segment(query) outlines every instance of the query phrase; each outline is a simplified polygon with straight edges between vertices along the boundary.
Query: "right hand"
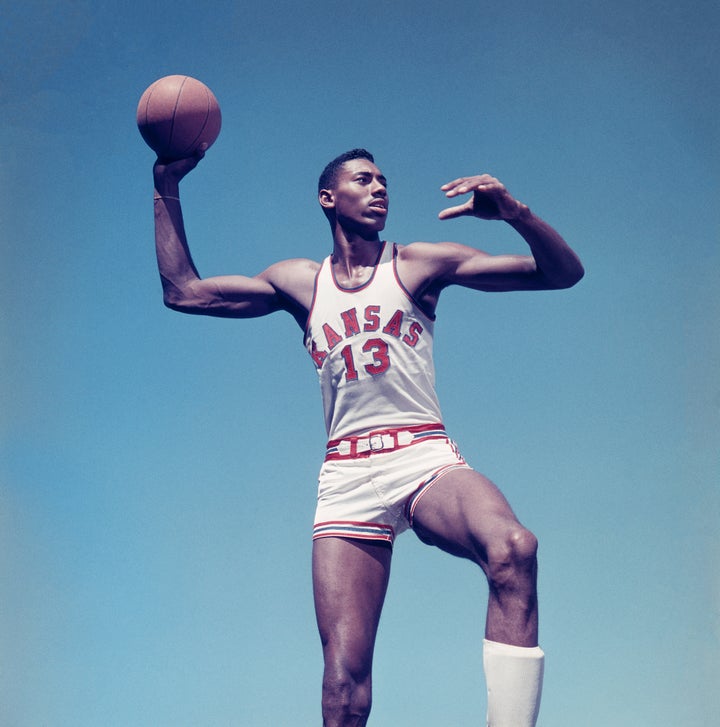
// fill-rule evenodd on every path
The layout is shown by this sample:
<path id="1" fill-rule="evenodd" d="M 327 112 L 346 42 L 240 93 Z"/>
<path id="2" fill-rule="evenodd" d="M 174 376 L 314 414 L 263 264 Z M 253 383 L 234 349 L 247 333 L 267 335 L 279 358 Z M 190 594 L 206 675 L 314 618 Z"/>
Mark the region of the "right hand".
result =
<path id="1" fill-rule="evenodd" d="M 179 183 L 188 173 L 194 169 L 204 156 L 207 148 L 207 144 L 202 144 L 193 156 L 177 160 L 173 160 L 163 159 L 159 157 L 154 164 L 153 171 L 156 187 L 160 184 L 165 188 L 169 184 L 175 188 Z"/>

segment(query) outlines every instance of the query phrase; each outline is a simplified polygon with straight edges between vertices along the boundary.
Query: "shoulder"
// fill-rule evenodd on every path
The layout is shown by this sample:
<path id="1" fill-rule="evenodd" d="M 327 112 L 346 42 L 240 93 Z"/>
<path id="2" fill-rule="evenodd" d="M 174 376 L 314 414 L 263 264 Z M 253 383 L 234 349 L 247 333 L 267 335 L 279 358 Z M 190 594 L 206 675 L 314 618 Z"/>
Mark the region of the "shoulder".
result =
<path id="1" fill-rule="evenodd" d="M 304 278 L 310 277 L 314 278 L 321 266 L 320 262 L 304 258 L 294 258 L 280 261 L 271 265 L 259 276 L 271 282 L 284 279 L 297 277 Z"/>
<path id="2" fill-rule="evenodd" d="M 279 294 L 294 301 L 305 309 L 309 309 L 314 289 L 315 279 L 321 266 L 320 262 L 302 258 L 288 259 L 273 264 L 257 276 L 271 285 Z"/>

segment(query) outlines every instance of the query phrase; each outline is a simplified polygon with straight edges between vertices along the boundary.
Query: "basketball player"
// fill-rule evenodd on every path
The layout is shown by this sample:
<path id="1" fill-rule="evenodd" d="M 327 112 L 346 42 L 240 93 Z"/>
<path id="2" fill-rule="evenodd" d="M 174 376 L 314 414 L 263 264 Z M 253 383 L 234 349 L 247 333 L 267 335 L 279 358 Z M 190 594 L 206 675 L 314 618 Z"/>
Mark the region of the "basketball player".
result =
<path id="1" fill-rule="evenodd" d="M 371 666 L 376 633 L 387 585 L 394 537 L 411 527 L 422 541 L 479 564 L 490 587 L 483 655 L 488 695 L 488 725 L 495 727 L 529 727 L 537 722 L 545 655 L 538 645 L 535 536 L 520 523 L 496 485 L 469 467 L 445 431 L 434 387 L 432 340 L 435 311 L 442 290 L 453 284 L 480 291 L 548 290 L 571 287 L 583 277 L 582 263 L 557 233 L 512 196 L 498 180 L 487 174 L 458 178 L 440 188 L 456 204 L 439 213 L 444 220 L 466 215 L 507 222 L 529 246 L 529 255 L 493 255 L 459 244 L 417 242 L 404 246 L 381 240 L 390 204 L 386 180 L 368 152 L 358 148 L 331 161 L 320 178 L 318 200 L 332 228 L 333 252 L 322 263 L 297 258 L 276 263 L 254 277 L 236 275 L 201 278 L 193 264 L 186 240 L 179 198 L 179 182 L 203 156 L 154 166 L 157 256 L 166 306 L 185 313 L 244 318 L 286 310 L 305 332 L 307 350 L 319 375 L 329 442 L 320 477 L 313 546 L 313 581 L 316 610 L 324 657 L 322 712 L 326 727 L 366 725 L 371 705 Z"/>

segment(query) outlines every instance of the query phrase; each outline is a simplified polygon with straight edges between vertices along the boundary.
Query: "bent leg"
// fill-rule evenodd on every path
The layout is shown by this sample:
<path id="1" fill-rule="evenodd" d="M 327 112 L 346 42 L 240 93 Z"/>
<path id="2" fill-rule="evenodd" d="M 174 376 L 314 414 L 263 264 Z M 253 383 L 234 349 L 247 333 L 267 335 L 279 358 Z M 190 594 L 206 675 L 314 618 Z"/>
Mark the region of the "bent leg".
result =
<path id="1" fill-rule="evenodd" d="M 389 577 L 392 549 L 386 545 L 367 541 L 330 537 L 315 540 L 313 544 L 313 583 L 316 613 L 323 650 L 324 670 L 322 695 L 323 721 L 324 727 L 360 727 L 366 724 L 371 706 L 371 673 L 374 644 Z"/>
<path id="2" fill-rule="evenodd" d="M 449 472 L 419 496 L 414 502 L 413 527 L 421 539 L 450 553 L 473 560 L 484 570 L 490 585 L 483 659 L 488 693 L 487 727 L 534 727 L 539 709 L 542 687 L 544 655 L 538 645 L 538 635 L 536 538 L 519 523 L 506 500 L 495 485 L 482 475 L 469 468 Z"/>
<path id="3" fill-rule="evenodd" d="M 485 636 L 488 640 L 525 647 L 538 646 L 537 577 L 537 541 L 534 535 L 520 524 L 502 493 L 490 480 L 474 470 L 462 468 L 449 471 L 415 501 L 411 524 L 420 539 L 455 555 L 473 560 L 482 568 L 488 578 L 489 596 Z"/>

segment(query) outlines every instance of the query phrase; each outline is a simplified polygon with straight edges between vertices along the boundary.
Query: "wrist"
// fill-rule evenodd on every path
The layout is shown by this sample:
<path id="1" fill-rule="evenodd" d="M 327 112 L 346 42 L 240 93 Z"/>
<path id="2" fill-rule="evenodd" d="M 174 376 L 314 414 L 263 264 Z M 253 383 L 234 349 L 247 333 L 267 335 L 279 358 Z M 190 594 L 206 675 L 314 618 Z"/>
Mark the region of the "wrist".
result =
<path id="1" fill-rule="evenodd" d="M 528 206 L 522 203 L 518 202 L 517 207 L 512 217 L 509 217 L 504 220 L 510 223 L 521 223 L 530 221 L 534 215 L 530 210 Z"/>
<path id="2" fill-rule="evenodd" d="M 155 196 L 173 196 L 177 197 L 179 194 L 179 181 L 176 176 L 168 172 L 165 167 L 156 164 L 153 170 L 153 178 L 154 182 Z"/>
<path id="3" fill-rule="evenodd" d="M 168 197 L 179 198 L 179 185 L 171 180 L 158 179 L 156 176 L 154 187 L 154 198 L 163 197 Z"/>

